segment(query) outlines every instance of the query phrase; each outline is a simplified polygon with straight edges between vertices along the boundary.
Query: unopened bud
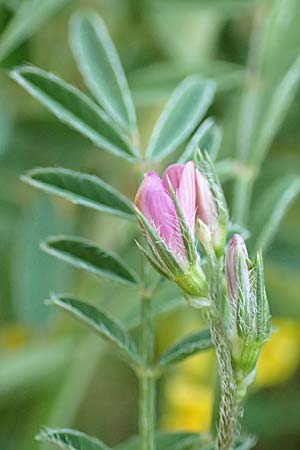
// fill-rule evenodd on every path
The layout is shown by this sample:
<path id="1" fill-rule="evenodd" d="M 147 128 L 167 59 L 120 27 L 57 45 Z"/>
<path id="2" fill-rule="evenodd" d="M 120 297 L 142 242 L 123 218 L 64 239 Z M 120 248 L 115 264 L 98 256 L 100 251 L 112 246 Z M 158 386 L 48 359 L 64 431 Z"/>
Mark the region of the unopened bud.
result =
<path id="1" fill-rule="evenodd" d="M 262 259 L 261 255 L 259 254 L 254 264 L 249 261 L 247 249 L 242 236 L 235 234 L 231 240 L 227 248 L 225 265 L 228 290 L 230 302 L 231 320 L 230 335 L 232 356 L 238 383 L 244 391 L 252 380 L 255 374 L 255 370 L 258 357 L 264 342 L 268 339 L 270 331 L 269 316 L 269 308 L 265 290 Z"/>

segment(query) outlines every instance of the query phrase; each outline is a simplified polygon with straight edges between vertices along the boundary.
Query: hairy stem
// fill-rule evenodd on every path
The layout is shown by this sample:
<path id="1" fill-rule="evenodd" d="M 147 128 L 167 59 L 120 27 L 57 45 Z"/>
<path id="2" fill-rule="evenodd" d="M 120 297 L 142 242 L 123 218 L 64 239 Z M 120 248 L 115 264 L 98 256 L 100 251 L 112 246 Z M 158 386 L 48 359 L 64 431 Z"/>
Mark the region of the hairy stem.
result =
<path id="1" fill-rule="evenodd" d="M 207 250 L 207 258 L 208 262 L 210 283 L 209 282 L 210 296 L 212 301 L 211 306 L 207 308 L 204 312 L 205 317 L 209 325 L 216 353 L 218 370 L 218 377 L 219 385 L 216 391 L 213 420 L 215 421 L 212 425 L 212 431 L 216 436 L 216 450 L 231 450 L 238 431 L 238 420 L 240 408 L 237 398 L 237 388 L 235 380 L 235 374 L 233 369 L 229 342 L 225 327 L 225 318 L 226 314 L 223 303 L 224 297 L 222 285 L 223 283 L 223 258 L 217 259 L 213 251 Z"/>
<path id="2" fill-rule="evenodd" d="M 215 346 L 218 365 L 218 373 L 220 381 L 220 389 L 221 393 L 220 397 L 218 418 L 217 435 L 217 450 L 230 450 L 232 449 L 235 437 L 238 431 L 238 421 L 240 406 L 236 394 L 236 388 L 235 377 L 231 361 L 231 356 L 228 341 L 223 322 L 216 307 L 214 305 L 206 311 L 206 317 L 209 324 L 213 341 Z"/>
<path id="3" fill-rule="evenodd" d="M 142 450 L 155 450 L 155 393 L 156 389 L 155 382 L 155 376 L 153 372 L 154 342 L 154 334 L 153 323 L 151 315 L 151 299 L 144 297 L 141 303 L 141 317 L 142 321 L 141 344 L 141 353 L 143 356 L 143 366 L 140 375 L 139 385 L 140 389 L 139 412 L 139 424 L 141 440 L 141 446 Z"/>

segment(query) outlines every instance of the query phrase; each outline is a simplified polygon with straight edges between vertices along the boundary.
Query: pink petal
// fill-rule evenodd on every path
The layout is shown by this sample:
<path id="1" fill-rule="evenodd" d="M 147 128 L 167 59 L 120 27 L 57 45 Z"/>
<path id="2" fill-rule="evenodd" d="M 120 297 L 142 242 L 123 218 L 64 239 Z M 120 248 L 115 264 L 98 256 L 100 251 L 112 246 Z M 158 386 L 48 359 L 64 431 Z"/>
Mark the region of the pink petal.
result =
<path id="1" fill-rule="evenodd" d="M 165 171 L 162 177 L 162 182 L 166 192 L 169 192 L 169 186 L 168 179 L 169 179 L 172 185 L 175 192 L 176 193 L 180 185 L 180 183 L 183 171 L 186 165 L 182 164 L 173 164 L 168 167 Z"/>
<path id="2" fill-rule="evenodd" d="M 180 182 L 177 196 L 179 203 L 190 229 L 192 236 L 194 236 L 195 228 L 196 201 L 195 171 L 194 162 L 190 161 L 185 165 Z"/>
<path id="3" fill-rule="evenodd" d="M 181 234 L 180 227 L 174 204 L 172 200 L 165 190 L 161 178 L 154 172 L 148 172 L 145 177 L 137 193 L 135 200 L 136 205 L 145 216 L 151 225 L 155 228 L 170 250 L 180 256 L 185 257 L 186 253 Z"/>
<path id="4" fill-rule="evenodd" d="M 181 164 L 174 164 L 168 167 L 164 173 L 162 179 L 163 185 L 166 191 L 169 192 L 169 185 L 168 180 L 170 180 L 183 213 L 190 228 L 192 235 L 194 235 L 195 227 L 196 196 L 195 187 L 195 168 L 194 163 L 191 161 L 185 165 Z"/>
<path id="5" fill-rule="evenodd" d="M 214 198 L 207 180 L 202 173 L 196 170 L 196 193 L 197 201 L 196 199 L 197 207 L 197 215 L 205 224 L 209 226 L 209 228 L 214 228 L 217 223 L 218 219 L 217 211 Z"/>

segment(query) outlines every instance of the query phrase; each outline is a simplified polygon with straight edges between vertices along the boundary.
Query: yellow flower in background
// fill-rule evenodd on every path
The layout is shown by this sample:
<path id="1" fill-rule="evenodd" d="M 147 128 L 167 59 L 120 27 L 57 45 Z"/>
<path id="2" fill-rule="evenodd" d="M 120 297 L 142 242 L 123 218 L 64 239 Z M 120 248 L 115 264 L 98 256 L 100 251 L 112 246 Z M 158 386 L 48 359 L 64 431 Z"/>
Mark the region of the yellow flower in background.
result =
<path id="1" fill-rule="evenodd" d="M 13 325 L 8 325 L 2 328 L 0 332 L 0 350 L 7 351 L 17 350 L 23 347 L 28 342 L 29 338 L 29 332 L 25 328 L 20 325 L 16 324 L 11 324 Z"/>
<path id="2" fill-rule="evenodd" d="M 182 362 L 178 368 L 179 371 L 201 382 L 210 380 L 212 376 L 215 359 L 214 350 L 203 352 L 186 359 L 184 362 Z"/>
<path id="3" fill-rule="evenodd" d="M 167 383 L 165 391 L 165 398 L 166 404 L 165 413 L 162 418 L 162 428 L 168 431 L 176 431 L 207 432 L 210 426 L 213 404 L 213 392 L 210 386 L 203 384 L 197 384 L 191 380 L 188 376 L 182 375 L 174 375 Z"/>
<path id="4" fill-rule="evenodd" d="M 189 358 L 177 366 L 175 374 L 168 378 L 164 391 L 165 401 L 164 412 L 161 423 L 163 429 L 169 431 L 208 432 L 212 414 L 214 393 L 211 384 L 215 359 L 213 350 Z M 286 319 L 274 319 L 272 324 L 276 330 L 263 348 L 258 364 L 255 384 L 256 388 L 274 385 L 286 381 L 295 373 L 300 360 L 300 347 L 299 343 L 300 333 L 300 326 L 299 322 Z"/>
<path id="5" fill-rule="evenodd" d="M 264 345 L 258 364 L 255 385 L 258 388 L 283 382 L 290 378 L 295 372 L 299 363 L 300 353 L 299 339 L 300 335 L 300 326 L 299 322 L 285 319 L 276 319 L 271 321 L 275 331 L 268 342 Z"/>

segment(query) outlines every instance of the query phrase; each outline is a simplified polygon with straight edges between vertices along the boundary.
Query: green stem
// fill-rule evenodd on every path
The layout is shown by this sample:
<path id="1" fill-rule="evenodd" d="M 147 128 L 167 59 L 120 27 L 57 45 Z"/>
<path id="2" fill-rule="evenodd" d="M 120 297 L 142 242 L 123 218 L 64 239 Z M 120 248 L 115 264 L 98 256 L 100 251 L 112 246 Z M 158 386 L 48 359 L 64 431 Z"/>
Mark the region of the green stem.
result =
<path id="1" fill-rule="evenodd" d="M 155 450 L 155 397 L 156 391 L 155 380 L 155 376 L 153 368 L 154 348 L 154 332 L 153 323 L 151 315 L 151 299 L 147 297 L 143 297 L 141 304 L 141 317 L 142 321 L 141 344 L 141 353 L 143 356 L 143 366 L 140 375 L 139 385 L 140 389 L 139 428 L 140 426 L 141 446 L 142 450 Z"/>
<path id="2" fill-rule="evenodd" d="M 214 368 L 214 383 L 213 381 L 214 387 L 214 396 L 213 407 L 210 431 L 214 439 L 217 435 L 217 428 L 219 417 L 220 402 L 221 398 L 220 382 L 217 370 L 217 368 Z"/>
<path id="3" fill-rule="evenodd" d="M 238 421 L 240 410 L 240 405 L 237 396 L 237 390 L 234 371 L 232 366 L 230 350 L 225 328 L 219 313 L 216 307 L 212 305 L 206 312 L 206 317 L 209 324 L 213 341 L 215 346 L 218 365 L 218 373 L 220 381 L 220 390 L 219 411 L 217 417 L 218 422 L 217 431 L 217 450 L 231 450 L 233 446 L 235 438 L 238 432 Z"/>
<path id="4" fill-rule="evenodd" d="M 210 284 L 209 282 L 210 294 L 212 301 L 211 306 L 206 309 L 204 314 L 209 325 L 213 342 L 215 347 L 218 369 L 218 374 L 219 386 L 216 392 L 214 409 L 215 408 L 212 427 L 212 431 L 216 436 L 216 450 L 231 450 L 238 430 L 238 420 L 240 408 L 237 398 L 237 387 L 235 381 L 235 375 L 232 364 L 230 345 L 225 326 L 225 314 L 223 302 L 224 298 L 223 289 L 223 258 L 217 259 L 215 254 L 208 248 L 206 252 L 208 261 Z"/>

